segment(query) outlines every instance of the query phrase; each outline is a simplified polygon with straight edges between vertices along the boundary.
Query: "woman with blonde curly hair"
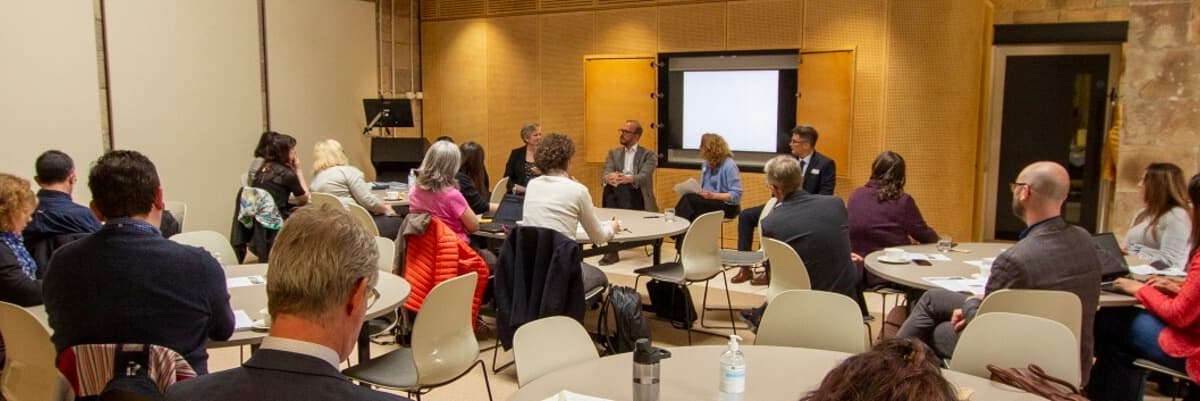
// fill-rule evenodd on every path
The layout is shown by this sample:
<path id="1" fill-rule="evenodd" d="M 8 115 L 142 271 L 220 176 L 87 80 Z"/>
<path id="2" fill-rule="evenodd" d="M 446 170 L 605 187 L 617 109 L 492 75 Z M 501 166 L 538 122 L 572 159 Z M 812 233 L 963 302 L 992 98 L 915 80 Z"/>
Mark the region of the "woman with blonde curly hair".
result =
<path id="1" fill-rule="evenodd" d="M 314 155 L 313 170 L 315 175 L 310 185 L 311 191 L 331 194 L 341 200 L 343 204 L 356 203 L 372 213 L 381 236 L 394 239 L 402 219 L 398 217 L 392 207 L 373 194 L 371 185 L 367 183 L 361 170 L 350 165 L 340 142 L 329 138 L 314 145 Z"/>
<path id="2" fill-rule="evenodd" d="M 36 279 L 37 265 L 24 245 L 21 233 L 30 220 L 37 203 L 29 181 L 9 174 L 0 173 L 0 244 L 0 289 L 0 301 L 26 306 L 42 304 L 41 280 Z"/>
<path id="3" fill-rule="evenodd" d="M 676 205 L 676 215 L 691 220 L 700 215 L 713 211 L 722 210 L 726 218 L 736 217 L 739 211 L 742 192 L 738 167 L 734 160 L 728 144 L 720 135 L 713 133 L 702 134 L 699 151 L 703 161 L 701 168 L 701 190 L 696 193 L 684 195 Z"/>

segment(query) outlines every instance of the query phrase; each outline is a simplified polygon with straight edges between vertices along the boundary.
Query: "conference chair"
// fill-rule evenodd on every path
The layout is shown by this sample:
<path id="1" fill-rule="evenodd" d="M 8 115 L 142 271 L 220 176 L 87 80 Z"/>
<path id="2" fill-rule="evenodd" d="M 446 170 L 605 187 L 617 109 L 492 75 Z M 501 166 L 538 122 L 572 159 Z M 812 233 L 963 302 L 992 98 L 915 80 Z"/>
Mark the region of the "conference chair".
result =
<path id="1" fill-rule="evenodd" d="M 771 196 L 764 205 L 759 217 L 755 234 L 759 241 L 760 246 L 758 250 L 750 251 L 743 251 L 728 249 L 720 249 L 721 264 L 726 268 L 741 267 L 754 267 L 761 266 L 767 258 L 762 235 L 761 227 L 761 223 L 773 210 L 777 203 L 777 199 Z"/>
<path id="2" fill-rule="evenodd" d="M 345 204 L 345 207 L 356 220 L 366 228 L 368 232 L 375 236 L 379 236 L 380 232 L 371 214 L 363 207 L 353 203 Z"/>
<path id="3" fill-rule="evenodd" d="M 518 328 L 514 337 L 514 355 L 518 380 L 518 386 L 522 387 L 532 381 L 552 371 L 579 363 L 599 358 L 595 345 L 582 325 L 573 319 L 565 316 L 550 316 L 527 323 Z"/>
<path id="4" fill-rule="evenodd" d="M 445 281 L 434 287 L 425 300 L 422 309 L 429 312 L 417 314 L 413 327 L 411 348 L 401 348 L 345 370 L 343 374 L 352 379 L 372 385 L 404 391 L 419 401 L 423 395 L 435 388 L 451 383 L 471 372 L 476 366 L 481 367 L 489 401 L 492 397 L 484 361 L 479 359 L 479 347 L 472 330 L 471 304 L 477 281 L 477 273 L 471 272 Z"/>
<path id="5" fill-rule="evenodd" d="M 57 352 L 51 341 L 48 329 L 30 312 L 19 306 L 0 301 L 0 325 L 3 329 L 3 340 L 7 355 L 4 370 L 0 372 L 0 398 L 11 400 L 68 400 L 76 398 L 70 384 L 59 371 L 56 365 Z"/>
<path id="6" fill-rule="evenodd" d="M 509 177 L 502 177 L 496 184 L 493 188 L 491 193 L 489 202 L 498 204 L 502 201 L 506 191 L 506 186 L 509 181 Z"/>
<path id="7" fill-rule="evenodd" d="M 1194 383 L 1187 373 L 1172 369 L 1149 360 L 1139 358 L 1133 361 L 1133 365 L 1153 372 L 1157 372 L 1169 376 L 1174 383 L 1183 383 L 1188 387 L 1187 392 L 1196 391 Z M 1179 392 L 1171 392 L 1171 401 L 1177 400 Z"/>
<path id="8" fill-rule="evenodd" d="M 991 364 L 1000 367 L 1025 367 L 1031 364 L 1037 364 L 1048 374 L 1076 384 L 1081 382 L 1079 347 L 1072 331 L 1061 323 L 1041 317 L 1005 312 L 979 313 L 962 332 L 956 346 L 949 369 L 987 379 L 990 375 L 987 365 Z"/>
<path id="9" fill-rule="evenodd" d="M 855 354 L 867 351 L 863 335 L 861 312 L 856 302 L 845 295 L 830 292 L 810 290 L 790 290 L 777 293 L 768 304 L 755 337 L 755 345 L 771 345 L 821 349 Z"/>
<path id="10" fill-rule="evenodd" d="M 772 268 L 772 278 L 767 289 L 766 300 L 769 304 L 775 297 L 784 292 L 792 290 L 811 290 L 811 283 L 805 264 L 794 249 L 786 243 L 773 238 L 762 238 L 763 248 L 770 257 Z"/>
<path id="11" fill-rule="evenodd" d="M 407 328 L 406 321 L 398 308 L 392 314 L 391 318 L 381 317 L 367 321 L 367 332 L 372 341 L 378 344 L 385 345 L 389 345 L 395 343 L 394 338 L 389 338 L 395 328 L 400 327 L 403 323 Z M 379 254 L 378 263 L 378 268 L 382 272 L 391 274 L 396 251 L 394 241 L 386 237 L 376 236 L 375 240 Z"/>
<path id="12" fill-rule="evenodd" d="M 170 212 L 179 224 L 181 232 L 186 229 L 186 217 L 188 209 L 188 205 L 184 202 L 180 201 L 166 201 L 164 204 L 164 209 Z"/>
<path id="13" fill-rule="evenodd" d="M 318 192 L 311 192 L 310 195 L 309 202 L 311 205 L 318 206 L 323 204 L 327 204 L 336 207 L 344 207 L 343 203 L 335 196 L 331 194 Z"/>
<path id="14" fill-rule="evenodd" d="M 376 236 L 375 240 L 379 254 L 378 265 L 379 270 L 383 272 L 392 273 L 392 268 L 395 261 L 396 246 L 393 240 L 382 236 Z"/>
<path id="15" fill-rule="evenodd" d="M 1078 296 L 1071 292 L 1050 290 L 1014 289 L 1003 289 L 987 294 L 977 310 L 977 315 L 992 312 L 1004 312 L 1015 313 L 1045 318 L 1061 323 L 1072 331 L 1077 342 L 1081 340 L 1081 332 L 1082 306 Z"/>
<path id="16" fill-rule="evenodd" d="M 236 253 L 229 240 L 223 235 L 214 231 L 203 230 L 199 231 L 185 232 L 173 236 L 169 239 L 177 243 L 199 247 L 207 251 L 224 266 L 231 266 L 239 264 Z"/>
<path id="17" fill-rule="evenodd" d="M 707 305 L 707 298 L 710 280 L 721 274 L 724 281 L 730 322 L 735 321 L 729 289 L 728 276 L 720 264 L 719 247 L 719 238 L 723 215 L 723 211 L 714 211 L 698 216 L 692 223 L 685 234 L 682 243 L 679 262 L 670 262 L 634 270 L 635 276 L 634 288 L 638 288 L 638 281 L 644 276 L 673 284 L 683 289 L 695 282 L 704 282 L 705 288 L 702 300 L 702 312 Z M 690 346 L 692 329 L 689 324 L 686 329 Z M 709 328 L 704 323 L 705 313 L 700 313 L 701 327 Z M 687 297 L 685 307 L 692 308 L 692 300 Z M 736 335 L 737 327 L 733 325 L 725 328 L 731 328 Z"/>

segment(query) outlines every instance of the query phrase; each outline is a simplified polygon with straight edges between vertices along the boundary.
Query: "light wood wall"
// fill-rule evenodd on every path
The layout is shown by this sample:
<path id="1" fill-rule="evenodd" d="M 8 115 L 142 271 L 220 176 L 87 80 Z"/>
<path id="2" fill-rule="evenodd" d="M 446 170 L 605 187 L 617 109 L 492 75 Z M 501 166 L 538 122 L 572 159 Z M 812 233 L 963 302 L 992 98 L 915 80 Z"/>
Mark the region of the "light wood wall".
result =
<path id="1" fill-rule="evenodd" d="M 508 152 L 521 144 L 517 130 L 526 122 L 542 122 L 544 132 L 563 132 L 582 142 L 585 127 L 583 61 L 585 55 L 785 48 L 809 50 L 855 50 L 855 70 L 849 160 L 837 160 L 839 173 L 850 178 L 837 184 L 837 194 L 844 197 L 867 181 L 871 160 L 884 149 L 899 151 L 909 162 L 908 188 L 932 226 L 957 238 L 972 237 L 982 77 L 988 12 L 983 3 L 950 0 L 908 1 L 863 0 L 756 0 L 687 2 L 650 0 L 617 2 L 607 0 L 477 1 L 424 0 L 421 4 L 425 136 L 451 135 L 460 143 L 471 139 L 487 149 L 487 165 L 494 179 L 500 178 Z M 659 169 L 655 187 L 661 207 L 671 207 L 678 198 L 669 188 L 683 178 L 698 176 L 698 170 Z M 768 195 L 761 174 L 743 173 L 745 207 L 761 204 Z M 598 196 L 600 164 L 584 164 L 580 150 L 572 173 Z M 736 238 L 734 224 L 726 224 L 726 246 L 732 247 Z M 578 11 L 551 11 L 550 6 L 572 8 Z"/>

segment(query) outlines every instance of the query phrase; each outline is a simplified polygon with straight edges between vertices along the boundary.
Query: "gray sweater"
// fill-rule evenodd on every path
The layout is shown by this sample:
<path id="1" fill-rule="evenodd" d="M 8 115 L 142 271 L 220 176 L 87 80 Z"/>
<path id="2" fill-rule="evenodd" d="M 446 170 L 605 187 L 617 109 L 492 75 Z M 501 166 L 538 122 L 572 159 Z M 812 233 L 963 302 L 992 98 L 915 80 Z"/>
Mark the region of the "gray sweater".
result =
<path id="1" fill-rule="evenodd" d="M 1187 211 L 1180 207 L 1175 207 L 1162 216 L 1154 230 L 1150 230 L 1150 219 L 1148 218 L 1137 224 L 1131 222 L 1131 226 L 1125 237 L 1126 248 L 1131 252 L 1148 261 L 1160 261 L 1168 263 L 1172 267 L 1186 268 L 1187 264 L 1187 255 L 1189 248 L 1189 238 L 1191 230 L 1191 225 Z M 1135 216 L 1143 211 L 1139 210 Z"/>
<path id="2" fill-rule="evenodd" d="M 310 191 L 327 193 L 339 198 L 345 204 L 356 203 L 374 214 L 383 202 L 372 193 L 371 186 L 365 181 L 363 172 L 354 167 L 344 165 L 327 168 L 317 173 L 310 184 Z"/>

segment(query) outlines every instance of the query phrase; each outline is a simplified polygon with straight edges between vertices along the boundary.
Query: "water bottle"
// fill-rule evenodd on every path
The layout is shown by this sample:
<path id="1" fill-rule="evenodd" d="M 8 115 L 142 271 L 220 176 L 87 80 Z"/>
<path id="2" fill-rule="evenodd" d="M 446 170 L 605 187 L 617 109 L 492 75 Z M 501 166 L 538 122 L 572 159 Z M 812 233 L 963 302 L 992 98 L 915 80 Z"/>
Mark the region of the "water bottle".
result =
<path id="1" fill-rule="evenodd" d="M 416 183 L 416 169 L 410 169 L 409 174 L 407 179 L 407 183 L 408 191 L 412 191 L 415 187 Z"/>
<path id="2" fill-rule="evenodd" d="M 745 359 L 743 354 L 740 350 L 740 346 L 739 342 L 742 338 L 736 335 L 730 335 L 730 339 L 728 345 L 729 348 L 721 355 L 720 360 L 721 379 L 719 387 L 720 401 L 735 401 L 742 400 L 745 390 L 746 368 Z"/>
<path id="3" fill-rule="evenodd" d="M 649 339 L 641 338 L 636 341 L 633 359 L 633 401 L 659 401 L 660 366 L 659 361 L 670 357 L 670 352 L 662 349 L 651 346 Z"/>

